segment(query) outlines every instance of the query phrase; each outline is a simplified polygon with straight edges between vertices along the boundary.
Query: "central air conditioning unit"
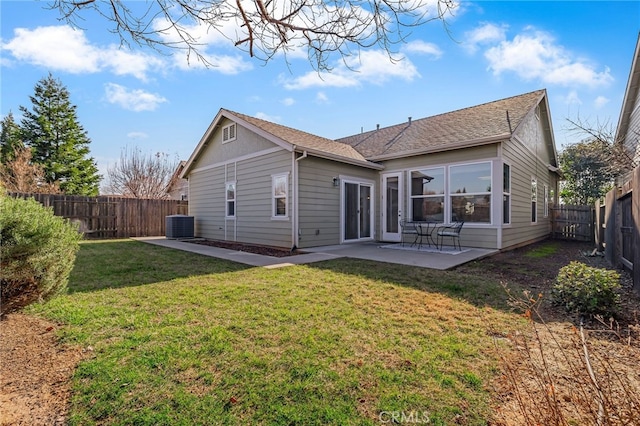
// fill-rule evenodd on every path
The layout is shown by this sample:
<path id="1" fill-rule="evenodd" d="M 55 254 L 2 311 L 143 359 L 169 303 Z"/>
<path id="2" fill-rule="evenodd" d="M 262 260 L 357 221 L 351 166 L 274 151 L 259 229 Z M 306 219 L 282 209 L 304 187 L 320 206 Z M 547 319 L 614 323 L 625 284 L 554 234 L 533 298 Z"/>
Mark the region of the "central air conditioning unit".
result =
<path id="1" fill-rule="evenodd" d="M 194 217 L 186 215 L 171 215 L 166 217 L 165 221 L 166 229 L 166 238 L 170 239 L 189 238 L 194 238 Z"/>

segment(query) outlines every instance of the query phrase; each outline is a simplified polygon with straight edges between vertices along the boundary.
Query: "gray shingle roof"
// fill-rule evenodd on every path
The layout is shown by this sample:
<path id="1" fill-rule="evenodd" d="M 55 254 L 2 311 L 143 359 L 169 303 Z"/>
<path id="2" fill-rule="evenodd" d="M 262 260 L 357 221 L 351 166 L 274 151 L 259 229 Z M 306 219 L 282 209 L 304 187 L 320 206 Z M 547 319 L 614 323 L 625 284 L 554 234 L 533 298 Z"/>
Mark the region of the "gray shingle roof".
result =
<path id="1" fill-rule="evenodd" d="M 518 126 L 523 118 L 538 104 L 545 94 L 544 89 L 459 110 L 396 125 L 339 139 L 336 141 L 352 146 L 370 161 L 380 157 L 399 157 L 413 153 L 443 150 L 485 140 L 503 137 L 507 139 Z"/>
<path id="2" fill-rule="evenodd" d="M 229 110 L 224 110 L 229 113 L 290 144 L 298 146 L 301 149 L 306 149 L 329 154 L 360 162 L 367 162 L 363 155 L 351 146 L 299 130 L 267 121 Z"/>

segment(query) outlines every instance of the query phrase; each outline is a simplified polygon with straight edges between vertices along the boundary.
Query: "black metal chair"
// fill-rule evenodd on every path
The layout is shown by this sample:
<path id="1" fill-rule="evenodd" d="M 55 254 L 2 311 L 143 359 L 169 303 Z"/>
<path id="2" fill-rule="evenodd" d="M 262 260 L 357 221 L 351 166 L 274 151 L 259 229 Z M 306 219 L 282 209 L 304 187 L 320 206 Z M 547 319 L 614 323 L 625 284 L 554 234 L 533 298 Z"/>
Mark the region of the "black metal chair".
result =
<path id="1" fill-rule="evenodd" d="M 460 239 L 460 233 L 464 223 L 464 221 L 460 221 L 453 224 L 440 227 L 437 232 L 437 245 L 439 250 L 442 250 L 443 245 L 445 237 L 450 237 L 452 240 L 453 246 L 459 250 L 461 250 Z"/>
<path id="2" fill-rule="evenodd" d="M 405 235 L 409 235 L 413 236 L 413 241 L 411 245 L 412 247 L 417 243 L 419 235 L 416 228 L 414 224 L 410 222 L 405 220 L 400 220 L 401 233 L 402 245 L 404 248 L 405 240 Z"/>

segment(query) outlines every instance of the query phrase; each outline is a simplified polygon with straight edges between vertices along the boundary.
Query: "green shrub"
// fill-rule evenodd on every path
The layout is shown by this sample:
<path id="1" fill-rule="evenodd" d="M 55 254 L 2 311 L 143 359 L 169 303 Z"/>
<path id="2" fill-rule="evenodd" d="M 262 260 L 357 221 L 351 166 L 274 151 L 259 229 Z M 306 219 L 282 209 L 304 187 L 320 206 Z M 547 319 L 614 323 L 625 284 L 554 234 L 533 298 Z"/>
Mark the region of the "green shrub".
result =
<path id="1" fill-rule="evenodd" d="M 46 300 L 65 289 L 73 266 L 81 237 L 78 231 L 63 218 L 54 216 L 52 210 L 44 207 L 33 199 L 16 199 L 0 194 L 0 316 L 19 309 L 36 301 Z"/>
<path id="2" fill-rule="evenodd" d="M 620 275 L 616 271 L 592 267 L 573 260 L 571 263 L 560 269 L 552 293 L 553 301 L 558 304 L 564 306 L 567 311 L 588 314 L 614 314 L 618 310 L 619 302 L 619 295 L 617 291 L 620 287 L 619 281 Z"/>

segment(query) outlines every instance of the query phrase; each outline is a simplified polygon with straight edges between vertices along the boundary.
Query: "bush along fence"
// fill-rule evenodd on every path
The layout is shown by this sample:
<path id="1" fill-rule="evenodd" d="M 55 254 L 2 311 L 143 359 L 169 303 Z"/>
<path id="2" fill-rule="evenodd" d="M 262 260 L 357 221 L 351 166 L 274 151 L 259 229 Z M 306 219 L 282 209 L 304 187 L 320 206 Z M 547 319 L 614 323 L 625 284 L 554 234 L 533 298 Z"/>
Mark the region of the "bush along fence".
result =
<path id="1" fill-rule="evenodd" d="M 165 216 L 188 213 L 188 201 L 175 200 L 140 199 L 111 196 L 86 197 L 57 194 L 17 193 L 10 193 L 7 195 L 18 198 L 33 198 L 46 207 L 51 207 L 55 215 L 67 218 L 77 225 L 86 238 L 121 238 L 165 235 Z"/>
<path id="2" fill-rule="evenodd" d="M 596 203 L 596 210 L 598 214 L 596 234 L 599 246 L 604 250 L 606 258 L 611 265 L 618 267 L 624 267 L 632 272 L 635 292 L 640 294 L 640 167 L 636 167 L 629 180 L 613 189 L 606 195 L 604 203 L 600 202 Z"/>

